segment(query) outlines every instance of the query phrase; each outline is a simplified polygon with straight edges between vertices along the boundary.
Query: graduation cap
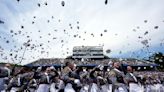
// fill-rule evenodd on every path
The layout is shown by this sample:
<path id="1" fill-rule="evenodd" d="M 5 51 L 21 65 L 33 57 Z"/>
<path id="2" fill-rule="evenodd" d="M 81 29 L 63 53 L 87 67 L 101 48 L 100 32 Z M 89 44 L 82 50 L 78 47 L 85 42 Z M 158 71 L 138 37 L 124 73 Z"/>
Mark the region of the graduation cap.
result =
<path id="1" fill-rule="evenodd" d="M 16 58 L 17 58 L 17 54 L 13 57 Z"/>
<path id="2" fill-rule="evenodd" d="M 119 51 L 119 54 L 122 54 L 122 51 Z"/>
<path id="3" fill-rule="evenodd" d="M 4 24 L 4 21 L 0 20 L 0 24 Z"/>
<path id="4" fill-rule="evenodd" d="M 34 45 L 33 47 L 32 45 L 31 50 L 34 49 Z"/>
<path id="5" fill-rule="evenodd" d="M 50 21 L 51 20 L 47 20 L 48 24 Z"/>
<path id="6" fill-rule="evenodd" d="M 106 28 L 104 31 L 105 32 L 107 32 Z"/>
<path id="7" fill-rule="evenodd" d="M 110 53 L 111 51 L 112 50 L 108 49 L 107 48 L 106 53 Z"/>
<path id="8" fill-rule="evenodd" d="M 105 5 L 107 5 L 108 1 L 109 0 L 105 0 Z"/>
<path id="9" fill-rule="evenodd" d="M 77 30 L 78 29 L 81 27 L 77 26 Z"/>
<path id="10" fill-rule="evenodd" d="M 161 42 L 160 45 L 161 46 L 164 44 Z"/>
<path id="11" fill-rule="evenodd" d="M 148 31 L 147 31 L 143 34 L 146 35 L 148 34 Z"/>
<path id="12" fill-rule="evenodd" d="M 100 35 L 101 36 L 103 36 L 102 32 Z"/>
<path id="13" fill-rule="evenodd" d="M 32 25 L 33 24 L 36 22 L 32 21 Z"/>
<path id="14" fill-rule="evenodd" d="M 17 35 L 17 33 L 14 33 L 14 35 Z"/>
<path id="15" fill-rule="evenodd" d="M 147 23 L 149 21 L 145 20 L 144 19 L 144 23 Z"/>
<path id="16" fill-rule="evenodd" d="M 18 3 L 20 0 L 17 0 Z"/>
<path id="17" fill-rule="evenodd" d="M 138 36 L 139 40 L 140 39 L 144 37 Z"/>
<path id="18" fill-rule="evenodd" d="M 92 33 L 91 34 L 94 38 L 94 34 Z M 85 31 L 85 33 L 86 33 L 86 32 Z"/>
<path id="19" fill-rule="evenodd" d="M 56 37 L 53 37 L 53 39 L 56 39 Z"/>
<path id="20" fill-rule="evenodd" d="M 10 53 L 10 57 L 11 56 L 14 54 Z"/>
<path id="21" fill-rule="evenodd" d="M 57 32 L 59 30 L 56 29 L 53 31 Z"/>
<path id="22" fill-rule="evenodd" d="M 78 35 L 74 35 L 74 38 L 78 37 L 76 36 Z"/>
<path id="23" fill-rule="evenodd" d="M 144 45 L 147 45 L 148 44 L 148 40 L 144 40 L 140 42 Z"/>
<path id="24" fill-rule="evenodd" d="M 23 27 L 25 26 L 21 26 L 21 29 L 25 28 Z"/>
<path id="25" fill-rule="evenodd" d="M 43 3 L 47 6 L 48 5 L 47 2 Z"/>
<path id="26" fill-rule="evenodd" d="M 9 40 L 7 40 L 6 43 L 9 43 Z"/>
<path id="27" fill-rule="evenodd" d="M 21 31 L 19 29 L 18 33 L 21 34 Z"/>
<path id="28" fill-rule="evenodd" d="M 31 46 L 30 45 L 29 43 L 24 43 L 23 45 L 27 47 Z"/>
<path id="29" fill-rule="evenodd" d="M 27 36 L 28 39 L 30 36 Z"/>
<path id="30" fill-rule="evenodd" d="M 61 4 L 64 8 L 65 5 L 65 2 L 63 1 L 62 0 Z"/>
<path id="31" fill-rule="evenodd" d="M 137 29 L 140 29 L 139 25 L 138 27 L 137 25 Z"/>
<path id="32" fill-rule="evenodd" d="M 158 29 L 158 26 L 155 26 L 154 29 Z"/>
<path id="33" fill-rule="evenodd" d="M 33 16 L 34 20 L 36 17 L 37 16 Z"/>
<path id="34" fill-rule="evenodd" d="M 136 32 L 136 29 L 133 29 L 134 32 Z"/>

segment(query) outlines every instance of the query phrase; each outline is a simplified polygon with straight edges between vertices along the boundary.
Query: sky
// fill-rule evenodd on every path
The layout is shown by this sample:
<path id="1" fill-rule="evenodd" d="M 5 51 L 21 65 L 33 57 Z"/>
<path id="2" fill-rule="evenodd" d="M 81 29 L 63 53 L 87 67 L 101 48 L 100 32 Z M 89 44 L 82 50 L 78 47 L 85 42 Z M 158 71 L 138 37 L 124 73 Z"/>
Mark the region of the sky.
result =
<path id="1" fill-rule="evenodd" d="M 164 52 L 164 11 L 163 0 L 106 0 L 109 2 L 105 3 L 105 0 L 0 0 L 0 62 L 7 62 L 14 63 L 27 64 L 36 60 L 40 58 L 64 58 L 68 56 L 72 55 L 72 50 L 74 46 L 103 46 L 104 54 L 110 57 L 127 58 L 138 58 L 142 59 L 151 55 L 156 52 Z M 112 51 L 109 53 L 105 52 L 108 50 Z M 26 47 L 25 43 L 30 45 L 27 46 Z"/>

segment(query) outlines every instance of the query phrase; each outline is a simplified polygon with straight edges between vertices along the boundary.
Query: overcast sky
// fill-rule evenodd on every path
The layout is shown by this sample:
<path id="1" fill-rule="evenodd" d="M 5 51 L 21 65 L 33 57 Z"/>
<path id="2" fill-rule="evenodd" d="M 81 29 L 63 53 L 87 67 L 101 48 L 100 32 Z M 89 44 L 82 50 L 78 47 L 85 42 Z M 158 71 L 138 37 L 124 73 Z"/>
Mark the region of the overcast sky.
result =
<path id="1" fill-rule="evenodd" d="M 105 54 L 111 57 L 127 57 L 142 58 L 147 57 L 154 52 L 164 52 L 164 11 L 163 0 L 108 0 L 108 4 L 105 4 L 105 0 L 63 0 L 63 4 L 61 0 L 20 0 L 19 2 L 16 0 L 0 0 L 0 48 L 0 55 L 1 53 L 0 61 L 5 62 L 18 63 L 21 59 L 25 47 L 23 44 L 29 40 L 30 45 L 27 49 L 25 53 L 24 58 L 21 64 L 26 64 L 40 58 L 60 58 L 68 56 L 72 54 L 73 46 L 103 46 Z M 110 49 L 112 53 L 107 53 L 105 52 Z M 146 46 L 150 46 L 147 49 Z"/>

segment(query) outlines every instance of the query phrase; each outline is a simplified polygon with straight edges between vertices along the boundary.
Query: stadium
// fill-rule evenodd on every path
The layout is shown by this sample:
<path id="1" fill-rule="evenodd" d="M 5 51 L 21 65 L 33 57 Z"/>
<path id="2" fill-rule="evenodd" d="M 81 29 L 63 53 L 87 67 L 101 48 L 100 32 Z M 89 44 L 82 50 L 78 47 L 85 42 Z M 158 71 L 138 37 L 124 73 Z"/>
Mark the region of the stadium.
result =
<path id="1" fill-rule="evenodd" d="M 134 69 L 135 74 L 139 75 L 138 76 L 138 80 L 140 79 L 140 82 L 144 82 L 143 81 L 143 80 L 141 81 L 141 79 L 151 78 L 152 82 L 153 81 L 157 80 L 153 78 L 157 78 L 162 81 L 164 77 L 163 72 L 159 71 L 158 70 L 157 68 L 159 65 L 152 62 L 150 62 L 146 60 L 140 60 L 133 58 L 114 58 L 104 55 L 104 51 L 102 46 L 76 46 L 74 47 L 73 48 L 73 53 L 72 55 L 67 57 L 68 58 L 42 58 L 31 63 L 27 64 L 22 67 L 25 67 L 35 69 L 37 70 L 38 67 L 42 67 L 42 70 L 46 70 L 48 66 L 49 67 L 54 67 L 55 70 L 62 71 L 67 67 L 66 63 L 69 62 L 73 63 L 77 68 L 78 69 L 87 69 L 87 71 L 89 71 L 95 68 L 98 68 L 103 67 L 102 70 L 105 71 L 111 71 L 112 68 L 114 63 L 116 62 L 120 64 L 121 66 L 121 70 L 126 73 L 127 72 L 126 69 L 129 65 L 130 66 Z M 151 88 L 155 88 L 150 90 L 155 90 L 157 88 L 161 90 L 160 92 L 164 91 L 159 87 L 163 87 L 159 85 L 158 87 L 153 87 Z M 137 90 L 146 90 L 139 87 L 136 84 L 135 87 L 138 87 Z M 23 66 L 19 66 L 17 70 L 18 70 Z M 153 82 L 151 83 L 155 83 L 159 84 L 157 82 Z M 111 91 L 113 90 L 109 91 L 107 92 L 113 92 Z M 160 78 L 157 77 L 160 76 Z M 75 90 L 77 90 L 76 87 Z M 99 72 L 99 69 L 98 70 Z"/>
<path id="2" fill-rule="evenodd" d="M 101 64 L 105 66 L 109 66 L 111 63 L 116 62 L 122 63 L 123 66 L 132 66 L 137 70 L 155 70 L 158 65 L 154 63 L 146 61 L 147 60 L 140 60 L 133 58 L 111 58 L 105 55 L 104 54 L 103 47 L 101 46 L 76 46 L 73 48 L 73 52 L 72 56 L 68 56 L 67 58 L 43 58 L 35 61 L 26 65 L 27 66 L 37 67 L 40 66 L 51 66 L 60 67 L 64 65 L 66 61 L 67 62 L 72 62 L 76 64 L 78 66 L 94 67 L 99 65 Z"/>

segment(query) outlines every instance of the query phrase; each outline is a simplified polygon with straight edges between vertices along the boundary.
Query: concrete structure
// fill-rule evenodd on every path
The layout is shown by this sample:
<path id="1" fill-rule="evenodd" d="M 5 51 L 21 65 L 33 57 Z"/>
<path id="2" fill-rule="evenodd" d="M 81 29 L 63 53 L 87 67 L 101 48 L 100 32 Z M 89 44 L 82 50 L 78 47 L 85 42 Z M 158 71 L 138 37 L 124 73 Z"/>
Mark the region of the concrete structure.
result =
<path id="1" fill-rule="evenodd" d="M 94 59 L 99 58 L 104 58 L 103 49 L 103 47 L 101 46 L 75 46 L 73 49 L 73 53 L 72 58 L 85 58 L 90 59 L 91 58 L 93 59 L 96 58 Z"/>

